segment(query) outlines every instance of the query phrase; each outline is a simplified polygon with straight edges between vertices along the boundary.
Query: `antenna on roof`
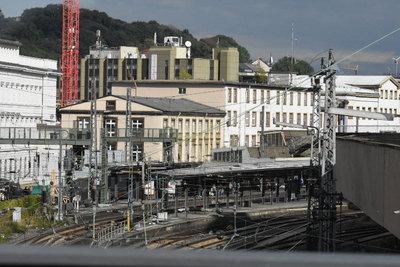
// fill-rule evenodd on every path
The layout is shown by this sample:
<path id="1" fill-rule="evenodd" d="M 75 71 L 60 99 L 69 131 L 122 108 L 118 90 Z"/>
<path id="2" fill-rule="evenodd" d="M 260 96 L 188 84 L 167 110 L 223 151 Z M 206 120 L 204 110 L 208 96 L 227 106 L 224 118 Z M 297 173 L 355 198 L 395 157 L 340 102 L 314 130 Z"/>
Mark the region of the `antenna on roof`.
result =
<path id="1" fill-rule="evenodd" d="M 154 32 L 154 45 L 157 45 L 157 34 L 158 33 Z"/>

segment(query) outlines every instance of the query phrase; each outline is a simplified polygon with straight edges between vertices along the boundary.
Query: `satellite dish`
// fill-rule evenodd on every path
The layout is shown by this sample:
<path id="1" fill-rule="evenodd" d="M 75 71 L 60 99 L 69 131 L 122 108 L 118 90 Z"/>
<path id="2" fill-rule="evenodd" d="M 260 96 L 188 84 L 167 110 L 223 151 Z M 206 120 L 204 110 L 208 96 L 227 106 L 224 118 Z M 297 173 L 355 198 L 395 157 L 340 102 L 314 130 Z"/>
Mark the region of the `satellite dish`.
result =
<path id="1" fill-rule="evenodd" d="M 185 43 L 185 47 L 190 48 L 192 44 L 190 41 L 186 41 Z"/>

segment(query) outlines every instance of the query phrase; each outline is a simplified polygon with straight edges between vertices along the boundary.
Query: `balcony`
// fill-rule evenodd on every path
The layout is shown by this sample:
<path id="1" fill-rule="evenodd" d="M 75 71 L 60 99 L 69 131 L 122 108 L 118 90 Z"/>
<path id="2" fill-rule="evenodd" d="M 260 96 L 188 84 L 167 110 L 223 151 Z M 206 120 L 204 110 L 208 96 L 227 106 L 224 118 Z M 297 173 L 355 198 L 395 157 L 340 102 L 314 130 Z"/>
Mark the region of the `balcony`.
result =
<path id="1" fill-rule="evenodd" d="M 176 142 L 178 138 L 178 133 L 177 129 L 170 129 L 148 128 L 135 128 L 130 131 L 126 132 L 126 128 L 117 129 L 115 136 L 110 137 L 106 137 L 107 141 L 124 142 L 131 141 L 129 140 L 140 142 Z"/>

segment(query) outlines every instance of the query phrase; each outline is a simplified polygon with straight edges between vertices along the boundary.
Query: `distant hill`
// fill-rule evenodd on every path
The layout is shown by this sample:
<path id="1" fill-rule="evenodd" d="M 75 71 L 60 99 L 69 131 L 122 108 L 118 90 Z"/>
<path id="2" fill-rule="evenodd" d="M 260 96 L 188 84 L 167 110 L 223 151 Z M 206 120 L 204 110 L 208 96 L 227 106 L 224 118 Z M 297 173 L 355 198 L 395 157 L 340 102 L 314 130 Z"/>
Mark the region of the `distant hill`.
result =
<path id="1" fill-rule="evenodd" d="M 150 47 L 153 43 L 154 32 L 156 32 L 159 40 L 163 40 L 164 36 L 182 36 L 184 40 L 190 40 L 192 43 L 192 56 L 196 57 L 211 58 L 211 48 L 216 47 L 218 38 L 220 47 L 228 46 L 237 47 L 240 53 L 240 62 L 248 62 L 250 58 L 247 49 L 237 44 L 235 40 L 230 37 L 219 35 L 212 37 L 198 40 L 186 29 L 180 30 L 172 26 L 162 25 L 155 21 L 144 22 L 138 21 L 130 23 L 109 17 L 106 13 L 93 10 L 81 9 L 80 26 L 80 55 L 83 56 L 89 54 L 89 47 L 95 43 L 96 38 L 95 34 L 97 29 L 101 29 L 103 41 L 108 47 L 117 47 L 122 45 L 129 46 L 135 46 L 142 50 Z M 34 8 L 25 10 L 19 20 L 0 16 L 0 38 L 12 39 L 20 41 L 23 45 L 21 48 L 21 54 L 36 57 L 57 59 L 61 58 L 62 7 L 62 5 L 49 5 L 43 8 Z"/>

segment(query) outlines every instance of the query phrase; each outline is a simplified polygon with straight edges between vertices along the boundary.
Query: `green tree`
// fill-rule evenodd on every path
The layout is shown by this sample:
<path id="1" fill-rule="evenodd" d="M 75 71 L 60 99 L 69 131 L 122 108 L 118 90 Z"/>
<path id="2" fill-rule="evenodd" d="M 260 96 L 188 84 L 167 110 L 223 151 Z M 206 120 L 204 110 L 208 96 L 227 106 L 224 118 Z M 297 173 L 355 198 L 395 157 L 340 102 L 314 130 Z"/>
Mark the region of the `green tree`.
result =
<path id="1" fill-rule="evenodd" d="M 295 72 L 301 75 L 305 74 L 306 75 L 313 73 L 314 71 L 313 67 L 308 63 L 307 62 L 302 60 L 294 59 L 295 64 L 294 64 L 293 68 L 293 72 Z M 285 56 L 272 66 L 272 72 L 287 72 L 291 71 L 292 57 L 289 57 Z"/>
<path id="2" fill-rule="evenodd" d="M 191 74 L 190 74 L 186 71 L 181 71 L 180 74 L 180 78 L 183 79 L 191 79 L 193 78 Z"/>
<path id="3" fill-rule="evenodd" d="M 254 78 L 254 82 L 259 83 L 267 83 L 268 80 L 267 77 L 265 70 L 261 68 L 259 68 L 259 72 L 255 74 Z"/>

